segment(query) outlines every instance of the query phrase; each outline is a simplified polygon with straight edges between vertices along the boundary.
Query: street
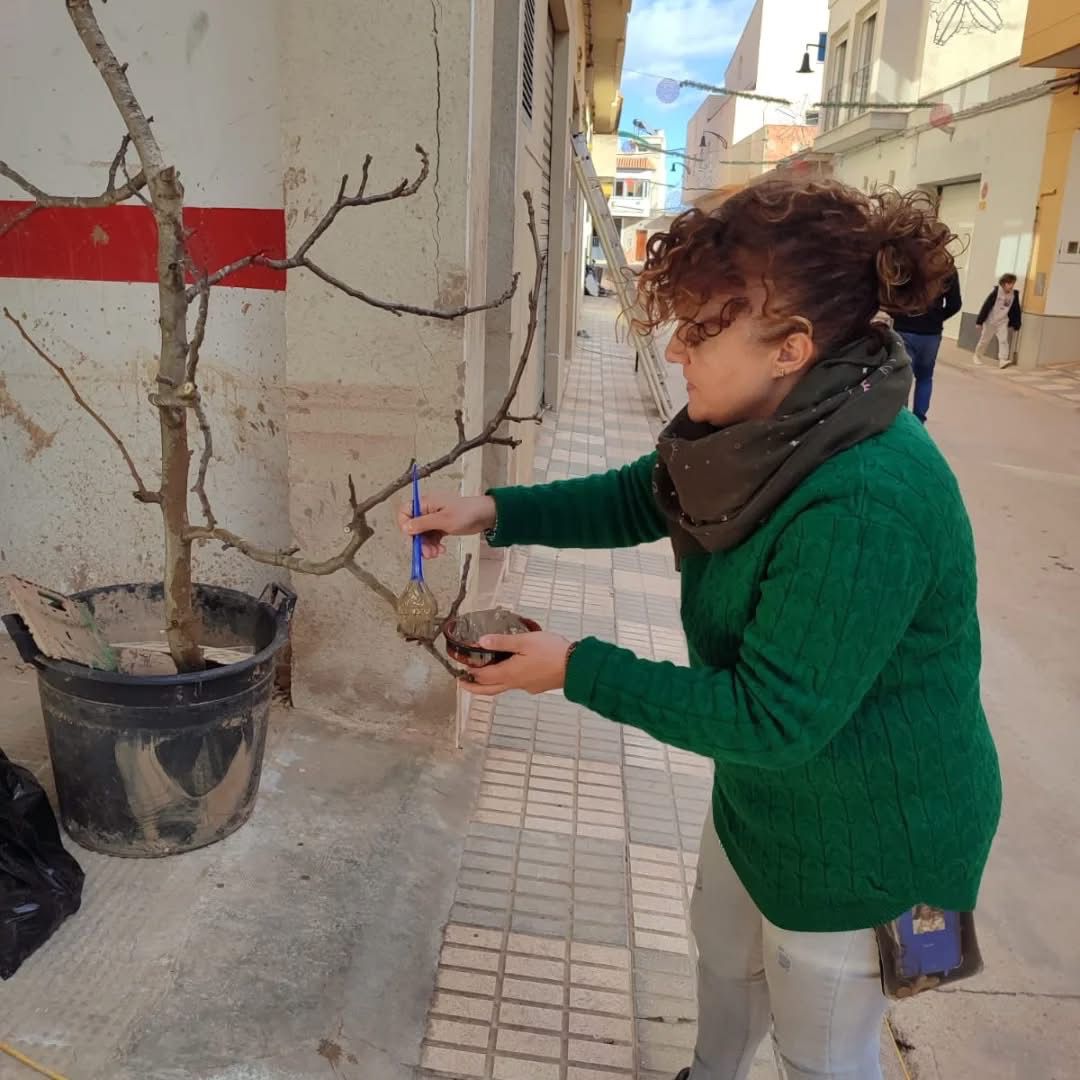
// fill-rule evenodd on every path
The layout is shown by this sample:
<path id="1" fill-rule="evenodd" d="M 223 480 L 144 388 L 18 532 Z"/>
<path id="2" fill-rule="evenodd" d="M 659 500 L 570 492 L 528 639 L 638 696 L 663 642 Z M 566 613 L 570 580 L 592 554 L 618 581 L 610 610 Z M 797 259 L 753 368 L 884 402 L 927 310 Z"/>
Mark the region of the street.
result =
<path id="1" fill-rule="evenodd" d="M 1068 918 L 1075 898 L 1080 805 L 1076 785 L 1076 763 L 1080 758 L 1080 657 L 1080 410 L 1070 402 L 1016 390 L 1002 381 L 974 376 L 939 364 L 929 429 L 957 472 L 974 526 L 978 551 L 984 655 L 983 699 L 1000 751 L 1004 788 L 1003 819 L 984 882 L 977 924 L 987 970 L 977 980 L 897 1007 L 894 1021 L 899 1034 L 915 1047 L 908 1055 L 919 1077 L 1062 1080 L 1080 1075 L 1080 934 Z"/>

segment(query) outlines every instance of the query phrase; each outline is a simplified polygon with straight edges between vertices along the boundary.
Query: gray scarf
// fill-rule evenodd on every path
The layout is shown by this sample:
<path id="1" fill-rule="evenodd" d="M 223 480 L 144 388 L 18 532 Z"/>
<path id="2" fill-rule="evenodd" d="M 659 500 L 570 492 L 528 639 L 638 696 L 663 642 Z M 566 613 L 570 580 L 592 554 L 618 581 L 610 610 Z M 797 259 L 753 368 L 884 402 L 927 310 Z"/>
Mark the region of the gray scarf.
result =
<path id="1" fill-rule="evenodd" d="M 844 450 L 889 428 L 907 401 L 912 381 L 911 365 L 899 336 L 889 331 L 885 347 L 873 338 L 861 338 L 836 355 L 818 361 L 793 389 L 771 419 L 742 421 L 722 428 L 692 421 L 684 408 L 660 436 L 654 478 L 655 497 L 668 522 L 677 562 L 689 554 L 731 549 L 746 540 L 815 467 Z"/>

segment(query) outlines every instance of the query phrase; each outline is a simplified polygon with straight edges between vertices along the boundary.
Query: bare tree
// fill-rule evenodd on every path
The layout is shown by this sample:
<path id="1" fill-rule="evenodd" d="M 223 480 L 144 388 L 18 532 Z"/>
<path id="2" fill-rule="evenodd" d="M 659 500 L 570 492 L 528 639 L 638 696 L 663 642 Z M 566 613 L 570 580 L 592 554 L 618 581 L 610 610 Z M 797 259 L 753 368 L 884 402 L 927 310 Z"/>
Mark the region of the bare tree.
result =
<path id="1" fill-rule="evenodd" d="M 169 651 L 180 673 L 204 668 L 193 601 L 192 552 L 196 543 L 217 542 L 259 562 L 302 574 L 329 575 L 345 569 L 390 605 L 397 603 L 393 592 L 357 561 L 357 554 L 373 533 L 366 517 L 410 483 L 412 464 L 374 493 L 361 497 L 348 475 L 350 517 L 347 541 L 338 552 L 323 558 L 308 557 L 296 549 L 278 551 L 265 548 L 220 524 L 206 491 L 207 472 L 214 455 L 212 429 L 198 386 L 199 359 L 207 330 L 212 290 L 245 267 L 258 266 L 281 271 L 305 270 L 351 298 L 397 316 L 410 315 L 449 320 L 497 307 L 510 299 L 519 283 L 517 274 L 501 296 L 482 304 L 441 309 L 376 297 L 336 277 L 311 258 L 314 246 L 346 209 L 369 207 L 414 196 L 429 176 L 429 154 L 417 144 L 419 166 L 415 177 L 382 192 L 368 192 L 371 155 L 364 158 L 359 183 L 350 190 L 348 174 L 342 177 L 335 199 L 294 253 L 278 260 L 256 251 L 212 272 L 192 266 L 183 219 L 183 189 L 177 167 L 166 159 L 127 77 L 127 64 L 120 64 L 103 34 L 89 0 L 66 0 L 67 12 L 89 56 L 106 85 L 127 131 L 109 168 L 105 190 L 97 196 L 61 196 L 48 194 L 2 161 L 0 173 L 28 193 L 34 202 L 0 227 L 0 237 L 44 207 L 108 207 L 138 197 L 152 210 L 157 228 L 157 270 L 161 340 L 156 385 L 149 398 L 159 413 L 161 449 L 159 488 L 148 488 L 122 439 L 79 392 L 62 366 L 40 346 L 6 307 L 3 313 L 33 350 L 61 377 L 79 405 L 102 427 L 119 450 L 135 483 L 135 499 L 160 506 L 164 530 L 164 591 Z M 528 302 L 528 328 L 514 373 L 500 406 L 474 435 L 467 434 L 461 409 L 454 414 L 459 441 L 439 457 L 417 466 L 424 478 L 454 463 L 467 452 L 487 444 L 517 446 L 519 441 L 504 432 L 506 423 L 538 419 L 510 414 L 536 334 L 543 262 L 531 196 L 524 193 L 536 262 Z M 188 414 L 194 415 L 203 442 L 196 477 L 192 485 Z M 435 646 L 445 620 L 434 638 L 420 643 L 453 674 L 459 673 Z M 446 619 L 457 613 L 466 593 L 470 559 L 466 558 L 458 594 Z M 189 492 L 196 494 L 206 524 L 194 525 L 189 515 Z M 130 176 L 126 157 L 133 147 L 140 169 Z"/>

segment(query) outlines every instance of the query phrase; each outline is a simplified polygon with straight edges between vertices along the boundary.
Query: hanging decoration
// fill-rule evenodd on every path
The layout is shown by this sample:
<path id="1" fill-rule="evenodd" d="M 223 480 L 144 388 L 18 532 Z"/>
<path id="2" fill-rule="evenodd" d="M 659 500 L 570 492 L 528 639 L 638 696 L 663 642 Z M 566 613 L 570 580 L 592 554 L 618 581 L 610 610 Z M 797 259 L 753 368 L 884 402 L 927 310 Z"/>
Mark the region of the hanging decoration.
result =
<path id="1" fill-rule="evenodd" d="M 676 80 L 669 78 L 661 78 L 657 84 L 656 89 L 656 95 L 659 101 L 665 104 L 672 104 L 677 100 L 680 94 L 681 84 Z"/>
<path id="2" fill-rule="evenodd" d="M 938 46 L 944 46 L 957 34 L 969 34 L 979 31 L 998 33 L 1005 25 L 999 9 L 999 0 L 938 0 L 931 4 L 930 17 L 937 23 L 932 42 Z"/>

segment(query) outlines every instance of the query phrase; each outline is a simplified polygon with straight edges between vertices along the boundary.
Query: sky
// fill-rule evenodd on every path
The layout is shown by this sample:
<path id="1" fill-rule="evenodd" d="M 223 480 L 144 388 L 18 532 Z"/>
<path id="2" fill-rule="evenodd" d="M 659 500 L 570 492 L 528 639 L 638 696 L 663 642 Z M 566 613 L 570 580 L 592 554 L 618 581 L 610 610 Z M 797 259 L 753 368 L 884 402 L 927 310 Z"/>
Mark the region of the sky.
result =
<path id="1" fill-rule="evenodd" d="M 620 130 L 633 131 L 632 121 L 637 118 L 652 128 L 663 128 L 668 148 L 683 148 L 687 123 L 706 95 L 702 92 L 683 88 L 674 104 L 664 104 L 656 96 L 657 78 L 690 79 L 721 85 L 728 62 L 754 4 L 754 0 L 634 0 L 629 19 L 621 88 L 624 100 Z M 678 203 L 677 188 L 672 188 L 672 202 Z M 673 175 L 668 180 L 676 185 L 679 178 Z"/>

